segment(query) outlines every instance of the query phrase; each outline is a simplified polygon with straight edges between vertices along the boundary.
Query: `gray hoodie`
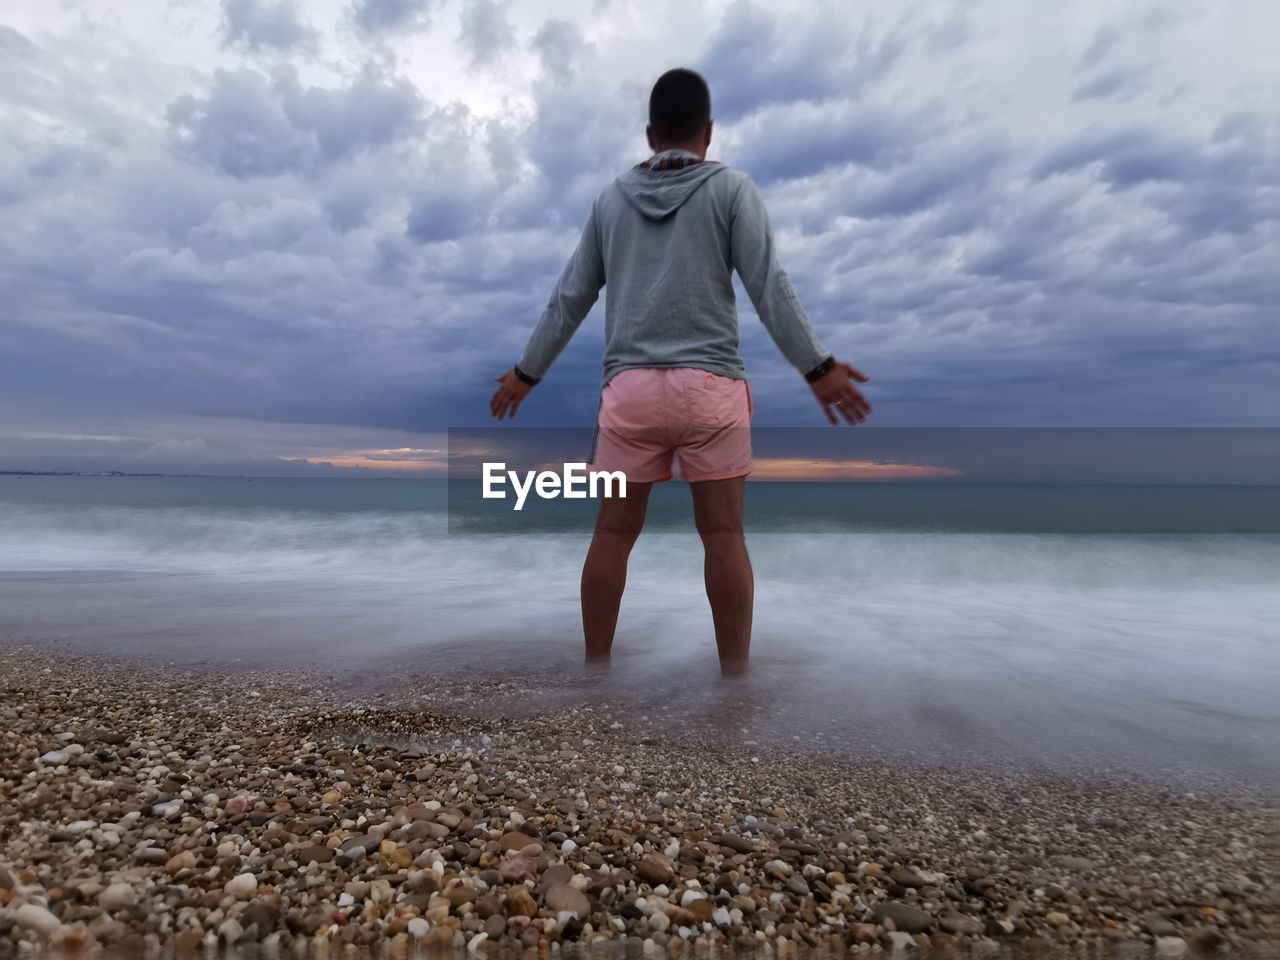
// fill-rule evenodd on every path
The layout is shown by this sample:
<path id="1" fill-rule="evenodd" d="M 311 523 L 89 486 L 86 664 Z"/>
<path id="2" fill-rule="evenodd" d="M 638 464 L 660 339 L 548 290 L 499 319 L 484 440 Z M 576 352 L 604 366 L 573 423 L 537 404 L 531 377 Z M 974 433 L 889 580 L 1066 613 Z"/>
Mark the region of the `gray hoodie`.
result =
<path id="1" fill-rule="evenodd" d="M 605 328 L 604 383 L 624 369 L 646 367 L 692 367 L 743 380 L 746 372 L 738 350 L 739 335 L 732 271 L 738 272 L 760 318 L 785 357 L 803 374 L 814 369 L 829 355 L 812 330 L 791 283 L 776 259 L 773 239 L 760 191 L 747 175 L 716 162 L 694 163 L 678 169 L 658 169 L 667 157 L 684 164 L 697 157 L 684 151 L 665 151 L 618 177 L 595 201 L 577 247 L 567 263 L 517 366 L 530 377 L 541 378 L 569 341 L 607 283 Z"/>

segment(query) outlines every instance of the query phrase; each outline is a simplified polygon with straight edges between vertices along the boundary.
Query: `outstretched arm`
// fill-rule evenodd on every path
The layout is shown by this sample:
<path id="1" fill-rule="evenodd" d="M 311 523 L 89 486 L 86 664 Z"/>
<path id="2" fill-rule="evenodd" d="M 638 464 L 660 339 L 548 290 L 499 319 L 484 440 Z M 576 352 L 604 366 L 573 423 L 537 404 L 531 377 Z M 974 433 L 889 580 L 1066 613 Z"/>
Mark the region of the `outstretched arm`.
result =
<path id="1" fill-rule="evenodd" d="M 847 364 L 836 362 L 817 337 L 802 307 L 788 276 L 777 260 L 772 233 L 762 196 L 753 181 L 745 177 L 731 207 L 731 251 L 732 261 L 764 326 L 788 361 L 805 376 L 829 421 L 837 425 L 837 410 L 851 425 L 863 422 L 872 408 L 854 383 L 870 379 Z"/>
<path id="2" fill-rule="evenodd" d="M 491 414 L 499 420 L 509 413 L 513 418 L 520 403 L 540 380 L 568 343 L 596 301 L 605 282 L 603 258 L 599 242 L 594 204 L 577 246 L 566 265 L 520 359 L 515 366 L 496 378 L 499 385 L 491 400 Z"/>

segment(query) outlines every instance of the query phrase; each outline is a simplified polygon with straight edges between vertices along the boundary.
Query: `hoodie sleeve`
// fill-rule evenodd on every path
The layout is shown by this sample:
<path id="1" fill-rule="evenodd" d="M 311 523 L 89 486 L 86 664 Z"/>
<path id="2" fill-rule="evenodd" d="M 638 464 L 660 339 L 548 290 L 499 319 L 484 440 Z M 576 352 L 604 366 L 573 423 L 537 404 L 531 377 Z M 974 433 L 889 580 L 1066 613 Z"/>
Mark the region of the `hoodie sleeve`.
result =
<path id="1" fill-rule="evenodd" d="M 517 365 L 518 369 L 534 381 L 541 379 L 565 347 L 598 298 L 600 289 L 605 285 L 605 274 L 597 227 L 596 204 L 592 209 L 575 250 L 561 273 L 560 277 Z"/>
<path id="2" fill-rule="evenodd" d="M 730 218 L 731 230 L 730 244 L 732 264 L 738 273 L 763 324 L 787 360 L 803 374 L 815 369 L 830 355 L 813 330 L 787 274 L 777 260 L 772 233 L 763 200 L 757 185 L 744 175 L 731 206 Z"/>

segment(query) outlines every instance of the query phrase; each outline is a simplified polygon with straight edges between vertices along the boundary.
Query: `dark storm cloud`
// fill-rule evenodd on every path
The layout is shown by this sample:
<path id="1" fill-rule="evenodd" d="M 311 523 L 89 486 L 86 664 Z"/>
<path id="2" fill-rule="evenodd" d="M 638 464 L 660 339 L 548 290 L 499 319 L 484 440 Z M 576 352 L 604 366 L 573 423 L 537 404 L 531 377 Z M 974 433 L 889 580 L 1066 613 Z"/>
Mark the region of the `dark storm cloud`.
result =
<path id="1" fill-rule="evenodd" d="M 242 47 L 256 52 L 265 50 L 284 51 L 312 46 L 317 38 L 315 31 L 305 20 L 296 0 L 222 0 L 224 40 L 227 44 Z"/>
<path id="2" fill-rule="evenodd" d="M 433 0 L 356 0 L 351 9 L 352 19 L 358 28 L 366 34 L 373 35 L 389 32 L 408 32 L 423 29 L 429 25 L 428 14 Z"/>
<path id="3" fill-rule="evenodd" d="M 924 121 L 911 118 L 906 114 L 839 101 L 828 101 L 823 103 L 798 103 L 783 107 L 768 108 L 754 114 L 734 128 L 735 164 L 746 170 L 761 184 L 801 178 L 850 164 L 878 167 L 904 155 L 911 147 L 928 136 Z"/>
<path id="4" fill-rule="evenodd" d="M 494 0 L 470 0 L 464 6 L 461 21 L 460 39 L 464 47 L 470 54 L 473 65 L 489 63 L 510 48 L 515 43 L 515 34 L 504 5 Z"/>
<path id="5" fill-rule="evenodd" d="M 539 54 L 541 66 L 545 74 L 561 82 L 566 82 L 574 77 L 580 60 L 587 48 L 580 30 L 572 22 L 564 20 L 550 20 L 541 27 L 533 39 L 532 44 Z"/>
<path id="6" fill-rule="evenodd" d="M 7 56 L 23 56 L 36 52 L 36 47 L 21 32 L 4 24 L 0 24 L 0 52 Z"/>
<path id="7" fill-rule="evenodd" d="M 1126 96 L 1135 92 L 1141 88 L 1143 78 L 1140 72 L 1132 69 L 1118 68 L 1104 72 L 1080 85 L 1073 94 L 1073 99 L 1078 101 L 1094 99 L 1103 99 Z"/>
<path id="8" fill-rule="evenodd" d="M 1144 128 L 1128 128 L 1111 131 L 1089 131 L 1051 151 L 1035 165 L 1035 173 L 1042 177 L 1075 170 L 1098 163 L 1100 178 L 1113 188 L 1124 189 L 1149 181 L 1176 181 L 1189 177 L 1197 161 L 1194 149 L 1163 134 Z"/>
<path id="9" fill-rule="evenodd" d="M 905 37 L 896 31 L 878 35 L 869 23 L 860 29 L 846 12 L 832 9 L 819 11 L 800 20 L 785 12 L 776 14 L 747 0 L 736 0 L 724 13 L 719 27 L 695 67 L 706 76 L 713 90 L 713 113 L 722 122 L 733 121 L 766 105 L 799 101 L 822 101 L 834 96 L 853 97 L 892 67 L 904 49 Z"/>
<path id="10" fill-rule="evenodd" d="M 409 82 L 366 74 L 346 88 L 333 89 L 302 86 L 293 72 L 284 69 L 270 76 L 254 70 L 219 71 L 207 96 L 184 95 L 174 100 L 166 113 L 176 146 L 187 156 L 238 178 L 268 176 L 311 168 L 343 159 L 361 151 L 379 147 L 408 134 L 423 112 L 423 100 L 415 87 Z"/>
<path id="11" fill-rule="evenodd" d="M 519 354 L 596 194 L 643 153 L 648 84 L 670 63 L 622 72 L 612 60 L 604 27 L 558 20 L 510 22 L 522 8 L 486 4 L 453 59 L 487 61 L 486 84 L 525 69 L 500 108 L 465 105 L 394 70 L 363 66 L 372 42 L 328 74 L 313 52 L 255 40 L 259 52 L 275 51 L 271 69 L 243 67 L 239 52 L 217 52 L 222 69 L 178 67 L 103 43 L 86 48 L 0 26 L 0 288 L 0 411 L 143 416 L 160 408 L 180 416 L 251 418 L 309 431 L 340 430 L 344 443 L 364 429 L 427 432 L 482 422 L 492 379 Z M 1012 74 L 984 90 L 966 85 L 990 65 L 992 23 L 978 13 L 941 23 L 775 14 L 742 2 L 718 17 L 694 64 L 708 71 L 716 98 L 714 156 L 750 173 L 764 188 L 781 257 L 825 343 L 870 372 L 881 424 L 1273 424 L 1280 419 L 1280 351 L 1273 320 L 1280 293 L 1280 134 L 1273 116 L 1243 97 L 1230 113 L 1193 120 L 1152 99 L 1171 85 L 1121 42 L 1104 38 L 1075 66 L 1091 35 L 1077 36 L 1044 103 L 989 106 L 1023 86 Z M 588 424 L 598 403 L 604 300 L 521 411 L 520 424 Z M 820 415 L 803 381 L 785 365 L 740 290 L 743 346 L 760 425 L 812 424 Z M 138 449 L 165 442 L 163 463 L 233 461 L 228 434 L 198 453 L 199 432 L 174 428 Z M 397 16 L 422 16 L 421 4 L 345 4 L 336 34 L 352 40 L 351 24 L 362 12 L 391 36 Z M 1104 96 L 1102 79 L 1116 70 L 1138 78 Z M 733 75 L 751 54 L 760 69 Z M 308 11 L 266 3 L 244 9 Z"/>

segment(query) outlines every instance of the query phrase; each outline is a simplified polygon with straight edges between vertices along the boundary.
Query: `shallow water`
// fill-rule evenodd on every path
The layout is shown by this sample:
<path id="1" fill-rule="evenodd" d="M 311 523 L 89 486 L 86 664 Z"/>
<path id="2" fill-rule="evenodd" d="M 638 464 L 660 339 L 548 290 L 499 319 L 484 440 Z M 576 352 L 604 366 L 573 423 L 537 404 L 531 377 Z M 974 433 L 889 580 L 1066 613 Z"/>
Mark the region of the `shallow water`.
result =
<path id="1" fill-rule="evenodd" d="M 859 523 L 873 497 L 897 496 L 899 517 L 903 494 L 768 484 L 750 487 L 749 537 L 758 581 L 753 678 L 745 685 L 719 685 L 697 541 L 689 530 L 687 491 L 678 483 L 655 491 L 654 527 L 636 546 L 610 678 L 578 678 L 577 580 L 587 535 L 577 527 L 538 533 L 450 534 L 443 485 L 420 481 L 173 478 L 0 477 L 0 636 L 185 662 L 301 664 L 332 671 L 359 690 L 432 688 L 432 677 L 522 677 L 529 692 L 490 705 L 504 712 L 607 698 L 686 730 L 703 723 L 816 745 L 944 757 L 971 755 L 1046 765 L 1067 764 L 1267 777 L 1280 768 L 1280 707 L 1271 689 L 1279 673 L 1280 538 L 1272 534 L 1046 534 L 1031 521 L 1012 533 L 980 521 L 1007 492 L 981 486 L 932 488 L 933 523 Z M 825 533 L 798 532 L 777 519 L 780 505 L 819 495 L 833 522 Z M 1062 498 L 1022 490 L 1023 516 L 1049 515 Z M 1180 510 L 1216 495 L 1213 488 L 1177 488 Z M 1090 512 L 1087 490 L 1072 488 L 1072 509 Z M 1142 504 L 1144 495 L 1129 488 L 1126 502 Z"/>

